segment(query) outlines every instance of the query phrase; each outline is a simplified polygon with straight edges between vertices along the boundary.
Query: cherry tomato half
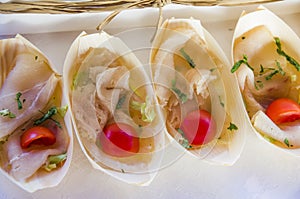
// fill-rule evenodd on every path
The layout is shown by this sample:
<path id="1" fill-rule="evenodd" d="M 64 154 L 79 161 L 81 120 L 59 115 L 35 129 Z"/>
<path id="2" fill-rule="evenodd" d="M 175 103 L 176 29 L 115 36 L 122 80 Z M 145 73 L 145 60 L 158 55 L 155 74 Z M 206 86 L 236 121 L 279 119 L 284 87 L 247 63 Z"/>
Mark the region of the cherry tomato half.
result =
<path id="1" fill-rule="evenodd" d="M 119 157 L 126 157 L 138 152 L 139 150 L 139 139 L 135 130 L 133 127 L 127 124 L 121 123 L 113 123 L 106 126 L 105 127 L 100 135 L 100 144 L 103 151 L 104 152 L 112 156 Z"/>
<path id="2" fill-rule="evenodd" d="M 36 126 L 29 129 L 22 134 L 20 139 L 20 143 L 22 148 L 26 148 L 30 147 L 31 144 L 43 145 L 48 146 L 53 144 L 56 142 L 56 138 L 53 132 L 48 129 L 48 128 L 40 126 Z"/>
<path id="3" fill-rule="evenodd" d="M 266 115 L 276 124 L 280 124 L 288 122 L 293 122 L 300 119 L 300 105 L 294 101 L 290 99 L 286 98 L 281 98 L 277 99 L 270 104 L 266 110 Z"/>
<path id="4" fill-rule="evenodd" d="M 180 128 L 183 132 L 185 137 L 191 145 L 196 147 L 207 143 L 211 141 L 212 141 L 215 136 L 216 132 L 216 126 L 214 121 L 210 113 L 204 110 L 195 110 L 197 111 L 190 112 L 184 119 L 182 123 Z"/>

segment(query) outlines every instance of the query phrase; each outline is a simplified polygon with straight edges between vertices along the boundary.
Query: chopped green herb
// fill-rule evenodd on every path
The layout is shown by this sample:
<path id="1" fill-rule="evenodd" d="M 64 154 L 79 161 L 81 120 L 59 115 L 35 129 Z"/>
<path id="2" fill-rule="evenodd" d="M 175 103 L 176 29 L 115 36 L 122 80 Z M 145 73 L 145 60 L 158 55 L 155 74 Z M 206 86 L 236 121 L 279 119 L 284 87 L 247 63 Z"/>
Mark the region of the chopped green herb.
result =
<path id="1" fill-rule="evenodd" d="M 20 93 L 19 91 L 16 95 L 16 99 L 18 106 L 18 110 L 22 109 L 23 108 L 22 103 L 20 100 L 20 98 L 22 95 L 21 91 Z"/>
<path id="2" fill-rule="evenodd" d="M 264 68 L 260 63 L 260 74 L 264 73 Z"/>
<path id="3" fill-rule="evenodd" d="M 277 53 L 282 56 L 284 56 L 289 63 L 293 65 L 294 65 L 298 72 L 299 70 L 300 72 L 300 64 L 293 58 L 288 55 L 282 50 L 281 45 L 280 39 L 278 37 L 274 37 L 275 42 L 277 47 Z"/>
<path id="4" fill-rule="evenodd" d="M 271 78 L 278 73 L 279 73 L 279 70 L 276 70 L 274 71 L 264 78 L 267 80 L 273 79 Z"/>
<path id="5" fill-rule="evenodd" d="M 38 56 L 35 56 L 35 60 L 39 59 L 38 58 Z"/>
<path id="6" fill-rule="evenodd" d="M 262 81 L 258 80 L 256 81 L 254 87 L 255 85 L 256 90 L 258 90 L 262 88 L 264 87 L 262 86 L 264 86 Z"/>
<path id="7" fill-rule="evenodd" d="M 288 147 L 292 146 L 289 144 L 289 141 L 286 137 L 284 140 L 284 142 Z"/>
<path id="8" fill-rule="evenodd" d="M 183 103 L 184 103 L 188 100 L 187 95 L 182 92 L 181 90 L 176 87 L 176 80 L 172 80 L 172 89 L 176 94 L 178 97 L 182 102 Z"/>
<path id="9" fill-rule="evenodd" d="M 0 110 L 0 115 L 4 117 L 15 118 L 16 116 L 16 115 L 12 113 L 9 109 L 2 109 L 4 110 Z"/>
<path id="10" fill-rule="evenodd" d="M 182 55 L 186 60 L 192 68 L 195 68 L 196 66 L 194 62 L 190 56 L 185 52 L 183 48 L 182 49 L 181 47 L 180 52 Z"/>
<path id="11" fill-rule="evenodd" d="M 57 121 L 53 119 L 52 118 L 52 116 L 58 113 L 58 111 L 57 107 L 51 107 L 42 117 L 34 121 L 34 125 L 39 125 L 41 124 L 48 119 L 49 119 L 53 120 L 59 128 L 62 128 L 61 124 Z"/>
<path id="12" fill-rule="evenodd" d="M 248 64 L 248 59 L 246 55 L 243 55 L 243 59 L 239 60 L 235 63 L 231 69 L 231 73 L 233 73 L 237 71 L 242 64 L 244 64 L 253 71 L 255 70 L 250 66 L 249 62 Z"/>
<path id="13" fill-rule="evenodd" d="M 284 72 L 281 66 L 279 61 L 278 63 L 277 59 L 276 61 L 275 61 L 278 68 L 279 73 L 284 76 L 285 74 L 285 70 Z"/>
<path id="14" fill-rule="evenodd" d="M 120 109 L 124 103 L 126 99 L 126 95 L 122 95 L 119 99 L 117 105 L 116 104 L 116 109 Z"/>
<path id="15" fill-rule="evenodd" d="M 192 148 L 192 147 L 186 138 L 183 131 L 179 128 L 176 130 L 181 134 L 182 138 L 183 139 L 179 140 L 181 145 L 185 148 L 188 149 Z"/>
<path id="16" fill-rule="evenodd" d="M 238 128 L 235 124 L 230 122 L 230 124 L 228 128 L 227 129 L 231 131 L 236 130 L 238 130 Z"/>

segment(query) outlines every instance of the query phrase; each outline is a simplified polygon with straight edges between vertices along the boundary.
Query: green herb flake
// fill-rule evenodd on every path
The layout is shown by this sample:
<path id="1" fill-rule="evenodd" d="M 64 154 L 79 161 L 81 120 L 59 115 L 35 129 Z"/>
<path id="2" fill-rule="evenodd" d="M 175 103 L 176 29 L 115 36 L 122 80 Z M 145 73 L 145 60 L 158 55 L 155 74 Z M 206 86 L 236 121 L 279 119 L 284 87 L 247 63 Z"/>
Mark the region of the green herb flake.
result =
<path id="1" fill-rule="evenodd" d="M 181 135 L 182 137 L 180 141 L 179 139 L 179 142 L 183 147 L 187 149 L 191 149 L 192 147 L 186 138 L 183 131 L 179 128 L 177 130 Z"/>
<path id="2" fill-rule="evenodd" d="M 196 66 L 194 62 L 190 56 L 185 52 L 183 48 L 181 48 L 180 51 L 181 54 L 186 60 L 192 68 L 195 68 Z"/>
<path id="3" fill-rule="evenodd" d="M 230 124 L 228 128 L 227 129 L 231 131 L 236 130 L 238 130 L 238 128 L 235 124 L 230 122 Z"/>
<path id="4" fill-rule="evenodd" d="M 260 74 L 264 73 L 264 69 L 263 65 L 260 64 L 260 73 L 259 71 Z"/>
<path id="5" fill-rule="evenodd" d="M 62 128 L 61 124 L 57 121 L 53 119 L 52 120 L 52 116 L 58 113 L 58 111 L 57 107 L 53 106 L 55 107 L 52 107 L 40 118 L 34 121 L 34 125 L 38 125 L 42 124 L 45 121 L 49 119 L 50 119 L 55 122 L 56 125 L 60 128 Z"/>
<path id="6" fill-rule="evenodd" d="M 276 70 L 274 71 L 264 78 L 267 80 L 273 79 L 271 78 L 278 73 L 279 73 L 279 70 Z"/>
<path id="7" fill-rule="evenodd" d="M 188 99 L 187 95 L 182 92 L 181 90 L 176 87 L 176 80 L 172 80 L 172 90 L 175 92 L 178 97 L 182 102 L 183 103 L 185 103 Z"/>
<path id="8" fill-rule="evenodd" d="M 34 59 L 37 60 L 38 60 L 38 56 L 36 55 Z"/>
<path id="9" fill-rule="evenodd" d="M 276 50 L 279 55 L 284 56 L 289 63 L 295 66 L 296 70 L 299 71 L 300 71 L 300 64 L 293 58 L 287 54 L 282 50 L 280 39 L 278 37 L 274 37 L 275 43 L 277 47 L 277 50 Z"/>
<path id="10" fill-rule="evenodd" d="M 289 147 L 291 146 L 288 139 L 286 137 L 284 140 L 284 142 L 288 148 Z"/>
<path id="11" fill-rule="evenodd" d="M 279 73 L 284 76 L 285 74 L 285 72 L 282 68 L 280 62 L 278 62 L 277 60 L 275 61 L 278 68 Z"/>
<path id="12" fill-rule="evenodd" d="M 16 115 L 12 113 L 9 109 L 2 109 L 4 110 L 0 110 L 0 116 L 12 118 L 15 118 L 16 116 Z"/>
<path id="13" fill-rule="evenodd" d="M 255 85 L 256 90 L 258 90 L 262 88 L 263 88 L 264 85 L 262 81 L 258 80 L 256 81 L 254 87 Z"/>
<path id="14" fill-rule="evenodd" d="M 121 108 L 124 103 L 126 99 L 126 95 L 122 95 L 119 99 L 117 105 L 116 104 L 116 109 L 121 109 Z"/>
<path id="15" fill-rule="evenodd" d="M 248 62 L 248 59 L 246 55 L 243 55 L 243 59 L 239 60 L 235 63 L 231 69 L 231 73 L 233 73 L 237 71 L 242 64 L 244 64 L 253 71 L 254 71 L 253 66 L 252 68 Z"/>
<path id="16" fill-rule="evenodd" d="M 19 91 L 16 95 L 16 98 L 15 98 L 17 102 L 18 106 L 18 110 L 21 110 L 23 107 L 22 103 L 20 99 L 20 98 L 22 95 L 21 91 L 20 93 Z"/>

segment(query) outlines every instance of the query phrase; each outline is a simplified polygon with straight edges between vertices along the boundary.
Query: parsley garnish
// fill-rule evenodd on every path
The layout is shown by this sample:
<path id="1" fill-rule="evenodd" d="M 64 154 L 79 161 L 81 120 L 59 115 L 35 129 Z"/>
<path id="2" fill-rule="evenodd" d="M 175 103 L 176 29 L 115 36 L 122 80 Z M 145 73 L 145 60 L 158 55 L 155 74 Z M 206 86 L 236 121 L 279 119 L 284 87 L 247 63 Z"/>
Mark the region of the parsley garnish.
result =
<path id="1" fill-rule="evenodd" d="M 264 68 L 260 63 L 260 74 L 264 73 Z"/>
<path id="2" fill-rule="evenodd" d="M 278 37 L 274 37 L 275 42 L 277 47 L 277 53 L 282 56 L 284 56 L 289 63 L 293 65 L 294 65 L 298 72 L 299 70 L 300 72 L 300 64 L 293 58 L 288 55 L 282 50 L 281 45 L 280 39 Z"/>
<path id="3" fill-rule="evenodd" d="M 21 91 L 20 93 L 19 91 L 16 95 L 16 99 L 18 106 L 18 110 L 22 109 L 23 108 L 22 103 L 20 100 L 20 98 L 22 95 Z M 23 101 L 24 103 L 24 100 Z"/>
<path id="4" fill-rule="evenodd" d="M 238 130 L 238 128 L 235 124 L 230 122 L 230 124 L 228 128 L 227 129 L 231 131 L 236 130 Z"/>
<path id="5" fill-rule="evenodd" d="M 126 99 L 126 95 L 122 95 L 119 99 L 117 105 L 116 104 L 116 109 L 120 109 L 124 103 Z"/>
<path id="6" fill-rule="evenodd" d="M 231 73 L 233 73 L 237 71 L 242 64 L 244 64 L 253 71 L 255 70 L 250 66 L 249 62 L 248 64 L 248 59 L 246 55 L 243 55 L 243 59 L 240 60 L 235 63 L 231 69 Z"/>
<path id="7" fill-rule="evenodd" d="M 179 142 L 184 148 L 188 149 L 192 148 L 192 147 L 186 138 L 183 131 L 179 128 L 177 130 L 181 135 L 182 137 L 179 141 Z"/>
<path id="8" fill-rule="evenodd" d="M 289 141 L 286 137 L 284 140 L 284 142 L 288 147 L 292 146 L 289 144 Z"/>
<path id="9" fill-rule="evenodd" d="M 57 107 L 51 107 L 42 117 L 34 121 L 34 125 L 39 125 L 43 123 L 45 121 L 49 119 L 50 119 L 55 122 L 56 125 L 60 128 L 62 128 L 61 124 L 57 121 L 53 119 L 52 120 L 52 116 L 58 113 L 58 111 Z"/>
<path id="10" fill-rule="evenodd" d="M 195 68 L 196 66 L 194 62 L 190 56 L 185 52 L 183 48 L 182 49 L 181 47 L 180 52 L 182 55 L 186 60 L 192 68 Z"/>
<path id="11" fill-rule="evenodd" d="M 176 80 L 172 80 L 172 89 L 177 95 L 182 102 L 183 103 L 184 103 L 188 100 L 187 95 L 182 92 L 181 91 L 181 90 L 176 87 Z"/>
<path id="12" fill-rule="evenodd" d="M 284 76 L 285 74 L 285 70 L 284 72 L 281 66 L 279 61 L 278 63 L 277 59 L 276 61 L 275 61 L 278 68 L 278 70 L 273 68 L 269 68 L 269 70 L 273 70 L 273 72 L 269 74 L 269 75 L 265 77 L 266 80 L 270 80 L 272 77 L 278 73 Z"/>
<path id="13" fill-rule="evenodd" d="M 267 80 L 270 80 L 272 77 L 278 73 L 280 72 L 278 70 L 274 70 L 274 71 L 264 78 Z"/>
<path id="14" fill-rule="evenodd" d="M 262 88 L 264 87 L 262 86 L 264 86 L 262 81 L 258 80 L 257 80 L 254 85 L 257 91 L 258 90 Z"/>
<path id="15" fill-rule="evenodd" d="M 2 109 L 4 110 L 0 110 L 0 115 L 5 117 L 14 118 L 16 117 L 16 115 L 12 113 L 9 109 Z"/>

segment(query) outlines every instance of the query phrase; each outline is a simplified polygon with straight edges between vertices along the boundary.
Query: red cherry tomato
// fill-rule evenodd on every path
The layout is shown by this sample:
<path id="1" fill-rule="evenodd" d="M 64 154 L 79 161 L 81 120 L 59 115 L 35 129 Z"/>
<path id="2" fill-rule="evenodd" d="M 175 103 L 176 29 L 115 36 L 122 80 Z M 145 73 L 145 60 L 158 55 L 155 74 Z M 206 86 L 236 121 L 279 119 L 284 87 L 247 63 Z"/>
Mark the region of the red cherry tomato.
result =
<path id="1" fill-rule="evenodd" d="M 53 144 L 56 142 L 56 138 L 53 132 L 48 129 L 48 128 L 40 126 L 36 126 L 29 129 L 22 134 L 20 140 L 20 144 L 22 148 L 26 148 L 30 147 L 31 144 L 43 145 L 48 146 Z"/>
<path id="2" fill-rule="evenodd" d="M 281 98 L 277 99 L 270 104 L 266 110 L 266 115 L 276 124 L 280 124 L 288 122 L 293 122 L 300 119 L 300 105 L 294 101 L 290 99 L 286 98 Z"/>
<path id="3" fill-rule="evenodd" d="M 121 123 L 114 123 L 106 126 L 105 127 L 100 135 L 100 144 L 103 151 L 109 155 L 117 157 L 126 157 L 138 152 L 139 150 L 139 139 L 136 132 L 134 128 L 127 124 Z"/>
<path id="4" fill-rule="evenodd" d="M 191 146 L 199 146 L 208 143 L 208 142 L 212 141 L 215 136 L 216 132 L 216 126 L 214 121 L 210 113 L 204 110 L 198 110 L 196 111 L 190 112 L 184 119 L 182 123 L 180 128 L 183 132 L 186 139 L 187 139 Z"/>

